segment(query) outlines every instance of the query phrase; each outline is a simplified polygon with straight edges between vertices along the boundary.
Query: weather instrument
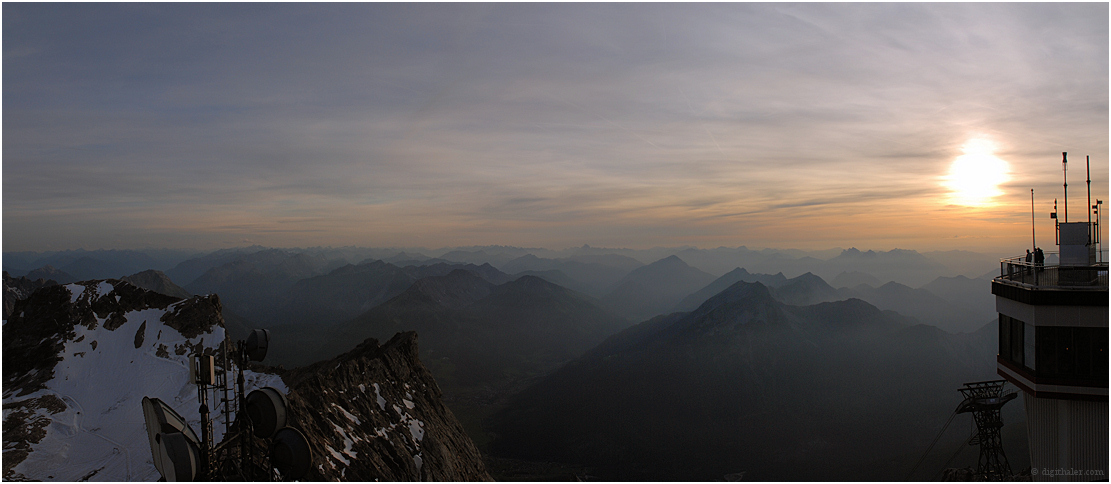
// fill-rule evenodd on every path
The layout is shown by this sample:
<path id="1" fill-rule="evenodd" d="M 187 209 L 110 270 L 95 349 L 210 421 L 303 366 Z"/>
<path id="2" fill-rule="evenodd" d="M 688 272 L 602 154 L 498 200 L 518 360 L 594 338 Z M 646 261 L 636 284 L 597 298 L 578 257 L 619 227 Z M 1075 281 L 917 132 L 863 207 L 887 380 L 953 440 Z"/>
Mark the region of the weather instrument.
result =
<path id="1" fill-rule="evenodd" d="M 245 393 L 244 369 L 249 361 L 263 361 L 270 345 L 270 332 L 264 328 L 252 331 L 246 340 L 237 341 L 232 352 L 221 349 L 214 354 L 197 354 L 190 357 L 189 382 L 197 385 L 201 433 L 200 439 L 187 421 L 168 405 L 157 398 L 143 397 L 142 405 L 154 464 L 165 481 L 219 480 L 248 481 L 299 480 L 311 469 L 313 455 L 307 439 L 301 431 L 290 426 L 289 401 L 285 394 L 271 386 Z M 224 420 L 225 430 L 221 443 L 214 443 L 209 404 L 211 392 L 213 400 L 219 395 L 218 405 Z M 232 357 L 238 370 L 236 385 L 229 385 L 228 375 Z"/>

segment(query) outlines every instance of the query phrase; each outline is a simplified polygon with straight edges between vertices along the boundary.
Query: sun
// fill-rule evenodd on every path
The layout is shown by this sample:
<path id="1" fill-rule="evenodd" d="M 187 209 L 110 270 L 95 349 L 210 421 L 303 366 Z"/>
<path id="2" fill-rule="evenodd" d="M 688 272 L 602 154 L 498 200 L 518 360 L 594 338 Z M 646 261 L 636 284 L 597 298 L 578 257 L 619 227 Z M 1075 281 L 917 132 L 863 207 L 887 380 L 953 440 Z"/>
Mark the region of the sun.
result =
<path id="1" fill-rule="evenodd" d="M 991 205 L 993 198 L 1003 193 L 998 186 L 1009 180 L 1009 164 L 993 154 L 997 146 L 989 139 L 978 136 L 967 141 L 962 148 L 963 154 L 954 160 L 947 176 L 943 177 L 943 183 L 950 191 L 950 202 L 966 206 L 981 207 Z"/>

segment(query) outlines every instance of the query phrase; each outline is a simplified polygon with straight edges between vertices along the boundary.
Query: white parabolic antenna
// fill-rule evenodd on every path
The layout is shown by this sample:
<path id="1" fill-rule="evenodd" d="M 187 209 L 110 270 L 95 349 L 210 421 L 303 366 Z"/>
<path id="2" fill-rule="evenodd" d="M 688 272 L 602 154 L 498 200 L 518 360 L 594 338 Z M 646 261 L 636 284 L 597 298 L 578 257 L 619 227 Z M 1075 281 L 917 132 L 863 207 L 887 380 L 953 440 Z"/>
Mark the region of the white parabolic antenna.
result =
<path id="1" fill-rule="evenodd" d="M 181 416 L 159 399 L 144 397 L 142 403 L 145 421 L 155 467 L 166 481 L 193 481 L 197 474 L 200 451 L 199 439 Z"/>

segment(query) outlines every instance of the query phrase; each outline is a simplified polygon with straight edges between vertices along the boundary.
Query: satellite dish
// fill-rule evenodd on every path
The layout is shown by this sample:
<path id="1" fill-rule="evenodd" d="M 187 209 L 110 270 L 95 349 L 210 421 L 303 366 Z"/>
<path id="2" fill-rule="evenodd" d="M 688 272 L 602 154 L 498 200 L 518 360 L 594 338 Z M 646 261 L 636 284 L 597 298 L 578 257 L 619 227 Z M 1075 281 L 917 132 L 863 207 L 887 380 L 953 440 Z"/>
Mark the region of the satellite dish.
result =
<path id="1" fill-rule="evenodd" d="M 155 439 L 160 443 L 158 453 L 163 466 L 158 469 L 166 481 L 183 482 L 192 482 L 197 474 L 199 455 L 199 450 L 182 432 L 158 434 Z"/>
<path id="2" fill-rule="evenodd" d="M 251 332 L 246 341 L 246 353 L 249 360 L 254 361 L 262 361 L 265 357 L 268 349 L 270 338 L 270 332 L 266 329 L 256 329 Z"/>
<path id="3" fill-rule="evenodd" d="M 286 427 L 277 431 L 270 447 L 270 460 L 274 468 L 280 472 L 284 480 L 298 480 L 303 478 L 311 468 L 312 454 L 307 439 L 301 431 L 291 427 Z"/>
<path id="4" fill-rule="evenodd" d="M 192 481 L 196 475 L 200 452 L 199 439 L 183 418 L 173 409 L 157 398 L 144 397 L 142 403 L 144 416 L 155 467 L 166 481 Z"/>
<path id="5" fill-rule="evenodd" d="M 252 423 L 255 436 L 264 439 L 274 436 L 277 431 L 286 425 L 288 402 L 286 396 L 272 387 L 265 387 L 258 390 L 252 391 L 247 397 L 246 412 Z"/>

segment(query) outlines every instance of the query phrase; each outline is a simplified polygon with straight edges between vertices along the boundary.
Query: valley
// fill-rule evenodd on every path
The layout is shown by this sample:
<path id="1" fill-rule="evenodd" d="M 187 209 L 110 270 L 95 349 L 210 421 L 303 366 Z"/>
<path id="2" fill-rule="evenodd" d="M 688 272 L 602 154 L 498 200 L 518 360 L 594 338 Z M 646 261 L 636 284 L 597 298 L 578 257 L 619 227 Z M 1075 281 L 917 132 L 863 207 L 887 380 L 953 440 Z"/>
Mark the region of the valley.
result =
<path id="1" fill-rule="evenodd" d="M 895 479 L 936 431 L 958 399 L 954 389 L 963 382 L 992 378 L 995 337 L 987 278 L 956 274 L 920 254 L 903 251 L 865 255 L 853 248 L 826 260 L 804 254 L 740 249 L 611 252 L 586 247 L 557 254 L 490 248 L 434 252 L 370 249 L 340 251 L 251 248 L 207 254 L 181 261 L 167 270 L 122 274 L 132 268 L 123 264 L 107 274 L 169 296 L 218 293 L 229 336 L 242 339 L 252 328 L 269 328 L 274 336 L 268 365 L 304 373 L 311 364 L 340 356 L 365 339 L 385 341 L 407 331 L 448 406 L 498 479 L 713 480 L 739 474 L 756 480 Z M 49 283 L 5 276 L 11 300 Z M 906 283 L 933 278 L 916 288 L 895 281 L 879 282 L 891 274 L 914 274 Z M 742 262 L 776 271 L 772 275 L 729 264 Z M 814 272 L 834 274 L 835 288 Z M 1022 425 L 1022 415 L 1012 412 L 1007 422 Z M 846 261 L 869 259 L 851 272 Z M 949 449 L 957 447 L 956 435 L 942 440 Z M 701 269 L 688 264 L 679 254 L 699 263 Z M 1020 463 L 1024 450 L 1013 450 Z"/>

